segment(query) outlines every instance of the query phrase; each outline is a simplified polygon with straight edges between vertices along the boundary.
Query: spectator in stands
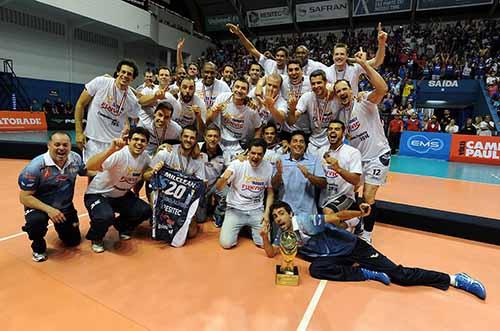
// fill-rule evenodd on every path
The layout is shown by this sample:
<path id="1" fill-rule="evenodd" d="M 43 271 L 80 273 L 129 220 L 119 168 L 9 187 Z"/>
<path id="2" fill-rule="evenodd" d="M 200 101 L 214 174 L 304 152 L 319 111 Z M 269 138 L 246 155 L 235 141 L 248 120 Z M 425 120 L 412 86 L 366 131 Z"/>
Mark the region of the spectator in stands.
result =
<path id="1" fill-rule="evenodd" d="M 495 130 L 494 122 L 491 120 L 491 116 L 489 115 L 485 115 L 482 122 L 480 124 L 480 133 L 478 133 L 478 135 L 485 136 L 492 136 Z"/>
<path id="2" fill-rule="evenodd" d="M 454 119 L 450 119 L 450 121 L 446 126 L 444 132 L 451 134 L 457 133 L 459 130 L 459 129 L 458 125 L 455 124 L 455 120 Z"/>
<path id="3" fill-rule="evenodd" d="M 140 93 L 141 93 L 143 89 L 148 88 L 153 89 L 154 85 L 154 80 L 155 80 L 153 71 L 152 71 L 149 69 L 147 69 L 144 74 L 144 79 L 143 83 L 136 88 L 136 91 Z"/>
<path id="4" fill-rule="evenodd" d="M 65 105 L 62 100 L 61 98 L 57 98 L 57 99 L 54 105 L 53 109 L 53 113 L 57 115 L 63 115 L 65 112 Z"/>
<path id="5" fill-rule="evenodd" d="M 34 112 L 38 112 L 42 110 L 42 108 L 39 102 L 35 97 L 32 101 L 32 104 L 30 106 L 30 111 Z"/>
<path id="6" fill-rule="evenodd" d="M 480 128 L 480 123 L 481 123 L 483 119 L 482 120 L 482 116 L 477 116 L 474 118 L 474 122 L 473 125 L 477 132 L 477 134 L 479 134 Z"/>
<path id="7" fill-rule="evenodd" d="M 19 177 L 20 201 L 24 206 L 25 224 L 22 228 L 27 234 L 32 243 L 32 259 L 36 262 L 44 262 L 47 258 L 47 246 L 44 238 L 47 232 L 49 219 L 53 223 L 58 236 L 66 246 L 77 246 L 80 242 L 79 220 L 73 204 L 74 188 L 77 175 L 83 176 L 88 174 L 80 156 L 76 153 L 71 151 L 71 138 L 67 133 L 58 131 L 51 134 L 48 143 L 48 152 L 35 158 L 24 168 Z"/>
<path id="8" fill-rule="evenodd" d="M 406 130 L 409 131 L 420 131 L 420 122 L 418 118 L 418 115 L 416 111 L 412 112 L 409 119 L 407 120 L 406 125 Z"/>
<path id="9" fill-rule="evenodd" d="M 413 92 L 415 88 L 411 79 L 407 79 L 404 86 L 402 94 L 402 105 L 406 107 L 407 103 L 409 97 Z"/>
<path id="10" fill-rule="evenodd" d="M 445 130 L 447 126 L 450 122 L 452 120 L 451 115 L 451 114 L 450 110 L 446 109 L 445 109 L 443 113 L 443 117 L 440 121 L 440 126 L 443 131 L 443 132 L 447 132 Z"/>
<path id="11" fill-rule="evenodd" d="M 222 81 L 226 83 L 230 89 L 231 89 L 234 82 L 235 75 L 234 68 L 231 64 L 225 64 L 223 68 L 222 75 Z"/>
<path id="12" fill-rule="evenodd" d="M 387 131 L 388 137 L 388 139 L 392 154 L 395 154 L 399 148 L 400 139 L 401 137 L 401 133 L 404 129 L 404 123 L 402 119 L 400 114 L 396 114 L 393 119 L 389 122 L 388 133 Z"/>
<path id="13" fill-rule="evenodd" d="M 441 127 L 438 121 L 437 122 L 437 117 L 436 115 L 432 115 L 430 121 L 427 122 L 424 128 L 424 131 L 429 132 L 439 132 L 441 131 Z"/>
<path id="14" fill-rule="evenodd" d="M 472 118 L 467 118 L 465 125 L 464 125 L 460 131 L 460 134 L 469 135 L 476 135 L 477 133 L 477 131 L 473 124 L 473 122 Z"/>
<path id="15" fill-rule="evenodd" d="M 52 103 L 48 97 L 43 104 L 42 107 L 43 112 L 46 114 L 52 114 L 53 112 L 53 107 Z"/>
<path id="16" fill-rule="evenodd" d="M 73 110 L 74 112 L 73 105 L 70 100 L 67 100 L 66 104 L 65 102 L 64 113 L 66 115 L 73 115 Z"/>

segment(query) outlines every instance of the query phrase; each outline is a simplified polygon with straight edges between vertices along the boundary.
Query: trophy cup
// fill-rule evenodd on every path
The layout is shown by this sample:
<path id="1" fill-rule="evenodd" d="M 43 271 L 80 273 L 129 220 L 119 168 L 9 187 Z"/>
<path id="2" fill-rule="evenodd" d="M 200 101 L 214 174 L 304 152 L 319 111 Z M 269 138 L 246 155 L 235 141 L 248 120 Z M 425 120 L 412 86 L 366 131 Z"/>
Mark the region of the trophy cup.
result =
<path id="1" fill-rule="evenodd" d="M 277 285 L 296 286 L 299 284 L 299 278 L 298 267 L 293 264 L 294 259 L 297 253 L 297 243 L 298 239 L 296 234 L 292 231 L 281 232 L 280 239 L 280 251 L 283 258 L 283 265 L 276 265 L 276 276 L 275 281 Z"/>

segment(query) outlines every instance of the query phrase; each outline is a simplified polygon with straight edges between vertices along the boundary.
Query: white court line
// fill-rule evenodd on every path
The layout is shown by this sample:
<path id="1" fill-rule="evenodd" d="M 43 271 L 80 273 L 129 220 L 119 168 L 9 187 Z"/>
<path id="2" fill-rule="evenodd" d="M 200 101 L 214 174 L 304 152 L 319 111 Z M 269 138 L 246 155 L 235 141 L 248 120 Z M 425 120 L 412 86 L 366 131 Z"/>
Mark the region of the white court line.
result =
<path id="1" fill-rule="evenodd" d="M 18 237 L 25 235 L 27 235 L 27 233 L 25 232 L 20 232 L 9 236 L 0 238 L 0 242 L 5 241 Z M 88 213 L 84 213 L 79 215 L 78 214 L 78 218 L 88 216 Z M 51 223 L 48 225 L 48 229 L 49 228 L 53 227 L 53 223 Z"/>
<path id="2" fill-rule="evenodd" d="M 326 280 L 321 280 L 318 285 L 312 298 L 297 329 L 297 331 L 303 331 L 307 330 L 308 326 L 313 315 L 317 305 L 326 286 L 327 282 Z"/>

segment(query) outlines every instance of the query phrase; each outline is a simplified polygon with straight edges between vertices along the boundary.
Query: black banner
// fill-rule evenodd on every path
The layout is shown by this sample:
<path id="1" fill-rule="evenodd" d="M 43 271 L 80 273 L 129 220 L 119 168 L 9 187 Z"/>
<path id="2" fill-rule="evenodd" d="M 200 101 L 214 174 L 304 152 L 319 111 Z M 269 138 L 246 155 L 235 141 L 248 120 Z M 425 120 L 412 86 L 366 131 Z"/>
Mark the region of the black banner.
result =
<path id="1" fill-rule="evenodd" d="M 73 115 L 62 115 L 46 114 L 47 126 L 48 130 L 74 130 L 75 128 L 75 120 Z"/>
<path id="2" fill-rule="evenodd" d="M 493 3 L 493 0 L 418 0 L 417 6 L 417 10 L 437 9 L 458 7 L 473 6 L 491 4 Z"/>

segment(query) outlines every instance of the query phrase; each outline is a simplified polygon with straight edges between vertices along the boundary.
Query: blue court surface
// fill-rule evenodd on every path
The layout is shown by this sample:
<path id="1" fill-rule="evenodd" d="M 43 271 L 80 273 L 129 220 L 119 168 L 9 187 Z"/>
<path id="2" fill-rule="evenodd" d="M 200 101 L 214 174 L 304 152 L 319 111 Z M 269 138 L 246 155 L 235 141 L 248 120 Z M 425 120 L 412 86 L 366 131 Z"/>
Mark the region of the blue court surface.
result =
<path id="1" fill-rule="evenodd" d="M 475 164 L 452 162 L 434 159 L 428 159 L 409 156 L 392 155 L 391 162 L 390 171 L 400 173 L 416 175 L 427 176 L 476 182 L 500 185 L 500 167 L 496 166 Z"/>

